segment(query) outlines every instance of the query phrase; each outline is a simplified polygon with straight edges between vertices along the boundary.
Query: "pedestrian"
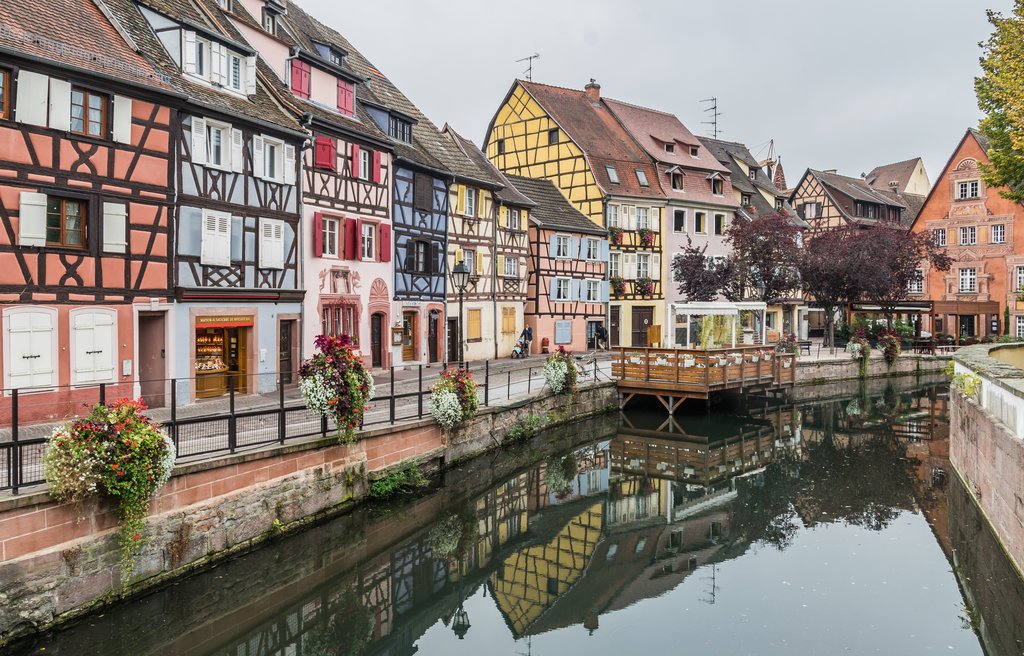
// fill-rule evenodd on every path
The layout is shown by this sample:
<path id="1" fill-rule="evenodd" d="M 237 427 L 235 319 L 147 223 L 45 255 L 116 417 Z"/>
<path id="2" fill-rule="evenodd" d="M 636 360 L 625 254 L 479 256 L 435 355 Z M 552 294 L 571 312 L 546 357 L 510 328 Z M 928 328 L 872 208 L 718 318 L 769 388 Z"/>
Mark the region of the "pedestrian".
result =
<path id="1" fill-rule="evenodd" d="M 599 350 L 606 350 L 608 346 L 607 343 L 608 334 L 603 324 L 599 324 L 596 329 L 595 333 L 596 343 L 596 348 Z"/>
<path id="2" fill-rule="evenodd" d="M 533 339 L 533 334 L 532 327 L 528 326 L 525 327 L 520 336 L 524 343 L 524 349 L 525 353 L 529 354 L 529 350 L 530 344 Z"/>

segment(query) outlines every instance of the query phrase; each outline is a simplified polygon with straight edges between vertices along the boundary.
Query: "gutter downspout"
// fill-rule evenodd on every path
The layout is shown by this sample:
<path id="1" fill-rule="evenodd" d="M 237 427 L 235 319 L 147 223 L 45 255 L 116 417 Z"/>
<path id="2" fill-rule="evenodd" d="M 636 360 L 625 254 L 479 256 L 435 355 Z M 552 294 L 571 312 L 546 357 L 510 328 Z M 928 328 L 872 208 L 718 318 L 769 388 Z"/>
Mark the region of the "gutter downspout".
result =
<path id="1" fill-rule="evenodd" d="M 497 247 L 498 241 L 497 236 L 499 225 L 500 209 L 505 205 L 496 198 L 496 194 L 492 190 L 491 194 L 494 201 L 492 204 L 492 262 L 491 289 L 492 311 L 492 326 L 494 349 L 494 358 L 498 359 L 499 355 L 498 340 L 498 325 L 496 290 L 497 285 L 498 273 L 496 268 L 497 260 Z"/>
<path id="2" fill-rule="evenodd" d="M 605 320 L 604 324 L 607 334 L 606 346 L 610 350 L 612 346 L 611 343 L 611 331 L 610 314 L 611 300 L 610 277 L 610 263 L 611 245 L 610 234 L 608 234 L 609 206 L 610 196 L 606 195 L 603 200 L 604 204 L 604 228 L 606 232 L 605 238 L 608 244 L 608 259 L 604 262 L 605 266 L 604 277 L 605 286 L 608 291 L 608 302 L 605 303 Z M 622 339 L 621 330 L 619 336 L 619 342 L 621 345 Z M 621 322 L 621 309 L 620 311 L 620 324 Z M 596 337 L 595 339 L 595 348 L 596 346 Z"/>

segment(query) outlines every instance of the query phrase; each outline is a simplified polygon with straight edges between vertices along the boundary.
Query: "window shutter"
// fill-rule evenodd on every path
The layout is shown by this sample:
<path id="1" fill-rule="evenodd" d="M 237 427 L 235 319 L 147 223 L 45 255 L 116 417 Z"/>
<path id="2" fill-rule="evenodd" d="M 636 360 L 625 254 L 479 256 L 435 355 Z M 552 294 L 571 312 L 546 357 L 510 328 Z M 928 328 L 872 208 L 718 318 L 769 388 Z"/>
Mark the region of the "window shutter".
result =
<path id="1" fill-rule="evenodd" d="M 19 221 L 19 235 L 18 244 L 22 246 L 45 246 L 46 240 L 46 220 L 47 198 L 45 194 L 30 192 L 20 192 Z"/>
<path id="2" fill-rule="evenodd" d="M 21 70 L 18 75 L 15 117 L 18 122 L 39 126 L 47 126 L 49 81 L 47 76 L 29 71 Z"/>
<path id="3" fill-rule="evenodd" d="M 71 129 L 71 84 L 66 81 L 50 77 L 49 84 L 49 127 L 54 130 L 67 131 Z"/>
<path id="4" fill-rule="evenodd" d="M 482 251 L 477 251 L 476 254 L 475 271 L 476 275 L 480 276 L 484 274 L 484 255 Z"/>
<path id="5" fill-rule="evenodd" d="M 610 281 L 601 281 L 601 294 L 600 298 L 601 302 L 605 303 L 609 302 L 610 294 Z"/>
<path id="6" fill-rule="evenodd" d="M 260 243 L 259 264 L 260 268 L 273 269 L 282 269 L 284 264 L 283 222 L 278 220 L 260 219 Z"/>
<path id="7" fill-rule="evenodd" d="M 351 147 L 351 176 L 354 178 L 360 178 L 360 147 L 356 144 L 352 144 Z"/>
<path id="8" fill-rule="evenodd" d="M 224 60 L 225 54 L 224 47 L 219 43 L 215 42 L 211 42 L 210 47 L 210 60 L 211 82 L 215 84 L 223 85 L 225 81 Z"/>
<path id="9" fill-rule="evenodd" d="M 296 184 L 296 153 L 294 145 L 289 144 L 285 144 L 283 150 L 283 155 L 284 183 L 291 185 Z"/>
<path id="10" fill-rule="evenodd" d="M 243 147 L 244 143 L 242 130 L 234 127 L 231 131 L 231 141 L 230 162 L 231 170 L 235 172 L 242 172 L 244 162 Z"/>
<path id="11" fill-rule="evenodd" d="M 251 55 L 246 57 L 245 68 L 244 88 L 246 95 L 254 95 L 256 91 L 256 55 Z"/>
<path id="12" fill-rule="evenodd" d="M 313 219 L 313 249 L 315 257 L 322 257 L 323 253 L 323 217 L 321 212 L 314 212 Z"/>
<path id="13" fill-rule="evenodd" d="M 609 244 L 608 240 L 600 240 L 599 245 L 599 257 L 602 262 L 608 262 L 609 258 Z"/>
<path id="14" fill-rule="evenodd" d="M 344 258 L 350 260 L 358 259 L 359 243 L 359 235 L 357 231 L 357 220 L 350 218 L 344 219 Z"/>
<path id="15" fill-rule="evenodd" d="M 188 31 L 183 32 L 184 43 L 183 47 L 182 68 L 183 72 L 187 74 L 196 74 L 196 32 Z"/>
<path id="16" fill-rule="evenodd" d="M 456 265 L 464 260 L 465 255 L 464 251 L 460 246 L 456 246 L 454 259 Z"/>
<path id="17" fill-rule="evenodd" d="M 103 203 L 103 251 L 109 253 L 126 253 L 127 213 L 127 205 L 120 203 Z"/>
<path id="18" fill-rule="evenodd" d="M 342 80 L 338 80 L 337 87 L 337 105 L 339 112 L 350 116 L 354 114 L 354 96 L 352 83 Z"/>
<path id="19" fill-rule="evenodd" d="M 506 274 L 506 264 L 504 255 L 499 254 L 497 255 L 496 274 L 497 277 L 504 277 Z"/>
<path id="20" fill-rule="evenodd" d="M 264 147 L 264 138 L 260 135 L 253 135 L 253 142 L 252 173 L 255 177 L 264 178 L 265 174 Z"/>
<path id="21" fill-rule="evenodd" d="M 439 242 L 433 241 L 430 244 L 431 256 L 430 269 L 430 273 L 435 275 L 444 273 L 444 266 L 441 246 Z"/>
<path id="22" fill-rule="evenodd" d="M 53 330 L 52 315 L 45 312 L 19 312 L 10 316 L 8 329 L 10 343 L 9 365 L 10 387 L 15 388 L 51 386 L 55 384 L 55 375 L 53 345 Z"/>
<path id="23" fill-rule="evenodd" d="M 656 207 L 650 209 L 650 229 L 656 232 L 660 232 L 661 214 L 661 209 Z"/>
<path id="24" fill-rule="evenodd" d="M 498 220 L 498 227 L 508 227 L 508 208 L 503 205 L 499 207 Z"/>
<path id="25" fill-rule="evenodd" d="M 113 122 L 112 137 L 114 141 L 127 144 L 132 143 L 131 127 L 132 121 L 132 110 L 133 102 L 131 98 L 119 95 L 113 96 Z"/>
<path id="26" fill-rule="evenodd" d="M 650 271 L 649 276 L 653 281 L 661 281 L 661 257 L 660 253 L 655 253 L 651 256 L 650 265 Z"/>
<path id="27" fill-rule="evenodd" d="M 206 120 L 201 117 L 193 116 L 191 120 L 191 161 L 195 164 L 206 165 L 207 145 Z"/>
<path id="28" fill-rule="evenodd" d="M 556 302 L 556 292 L 558 285 L 558 278 L 550 278 L 550 287 L 548 296 L 549 302 L 553 303 Z"/>
<path id="29" fill-rule="evenodd" d="M 372 163 L 373 167 L 372 176 L 372 181 L 376 184 L 380 184 L 382 181 L 381 158 L 381 151 L 374 150 L 372 154 Z"/>
<path id="30" fill-rule="evenodd" d="M 637 255 L 634 253 L 624 253 L 622 257 L 623 273 L 622 278 L 631 280 L 637 278 Z"/>
<path id="31" fill-rule="evenodd" d="M 569 257 L 573 259 L 580 259 L 580 252 L 582 242 L 579 237 L 571 236 L 569 238 Z"/>
<path id="32" fill-rule="evenodd" d="M 390 262 L 392 258 L 391 231 L 391 226 L 387 224 L 381 224 L 379 228 L 379 242 L 380 254 L 379 261 L 384 262 Z"/>
<path id="33" fill-rule="evenodd" d="M 229 213 L 206 211 L 203 216 L 201 256 L 201 264 L 208 266 L 231 266 L 231 228 L 232 220 Z"/>
<path id="34" fill-rule="evenodd" d="M 74 337 L 74 382 L 79 383 L 108 381 L 114 379 L 114 320 L 110 313 L 103 312 L 76 313 L 73 321 Z"/>
<path id="35" fill-rule="evenodd" d="M 557 251 L 557 235 L 552 235 L 549 240 L 549 251 L 548 256 L 551 258 L 555 258 Z"/>
<path id="36" fill-rule="evenodd" d="M 324 135 L 316 136 L 315 161 L 315 167 L 336 171 L 336 143 L 334 139 Z"/>

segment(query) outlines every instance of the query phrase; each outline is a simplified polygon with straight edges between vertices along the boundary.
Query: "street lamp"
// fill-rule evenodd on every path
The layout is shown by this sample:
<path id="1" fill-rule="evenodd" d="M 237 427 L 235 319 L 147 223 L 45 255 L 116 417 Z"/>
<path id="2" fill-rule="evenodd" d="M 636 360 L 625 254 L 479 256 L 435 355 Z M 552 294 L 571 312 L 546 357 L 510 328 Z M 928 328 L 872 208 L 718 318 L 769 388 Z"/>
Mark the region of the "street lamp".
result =
<path id="1" fill-rule="evenodd" d="M 458 609 L 453 616 L 452 625 L 452 629 L 461 641 L 464 638 L 470 627 L 470 623 L 468 618 L 468 614 L 461 603 Z"/>
<path id="2" fill-rule="evenodd" d="M 459 300 L 458 323 L 459 328 L 458 337 L 458 357 L 460 362 L 464 361 L 463 344 L 463 303 L 465 290 L 469 282 L 470 272 L 464 260 L 458 263 L 452 271 L 451 276 L 453 284 L 458 291 L 459 295 Z"/>

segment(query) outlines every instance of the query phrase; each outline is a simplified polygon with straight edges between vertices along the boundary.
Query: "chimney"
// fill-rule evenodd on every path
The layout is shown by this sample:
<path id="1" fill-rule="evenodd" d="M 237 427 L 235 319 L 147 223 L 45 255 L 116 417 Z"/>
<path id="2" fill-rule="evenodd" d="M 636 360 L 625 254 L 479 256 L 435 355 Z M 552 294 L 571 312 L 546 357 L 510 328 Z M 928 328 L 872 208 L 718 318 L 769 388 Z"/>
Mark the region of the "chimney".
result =
<path id="1" fill-rule="evenodd" d="M 900 195 L 900 183 L 897 181 L 889 181 L 888 185 L 891 191 L 897 195 Z"/>
<path id="2" fill-rule="evenodd" d="M 601 86 L 597 83 L 595 79 L 591 78 L 589 83 L 584 88 L 589 101 L 595 104 L 599 103 L 601 98 L 600 93 Z"/>
<path id="3" fill-rule="evenodd" d="M 823 172 L 827 174 L 837 174 L 837 169 L 827 169 L 823 171 Z"/>

